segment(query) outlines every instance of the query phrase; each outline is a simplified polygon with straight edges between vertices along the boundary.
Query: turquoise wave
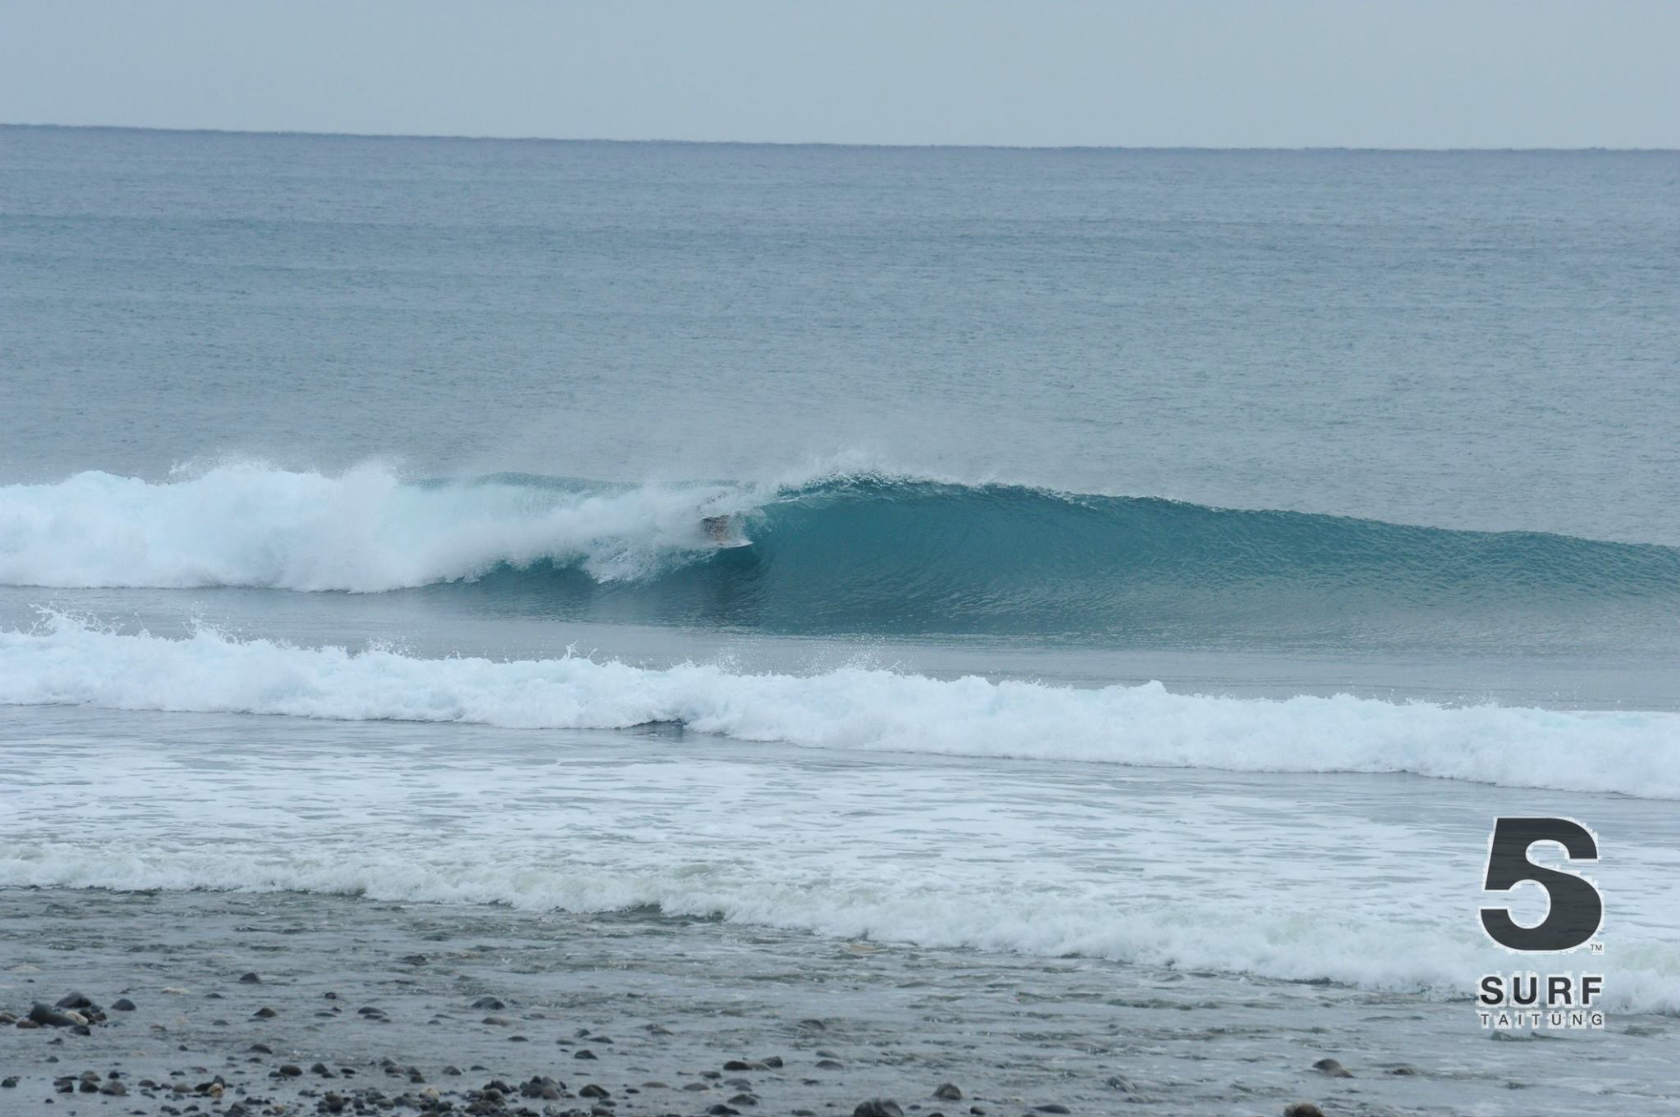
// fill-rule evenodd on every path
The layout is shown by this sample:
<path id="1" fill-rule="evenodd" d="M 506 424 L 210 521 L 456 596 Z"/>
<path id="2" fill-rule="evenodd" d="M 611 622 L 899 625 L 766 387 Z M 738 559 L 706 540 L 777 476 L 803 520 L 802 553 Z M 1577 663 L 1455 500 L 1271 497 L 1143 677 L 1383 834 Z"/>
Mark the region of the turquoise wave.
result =
<path id="1" fill-rule="evenodd" d="M 1506 649 L 1673 639 L 1680 626 L 1680 550 L 1663 546 L 1595 541 L 1543 533 L 1462 531 L 1295 512 L 1221 509 L 1162 499 L 1069 494 L 1004 484 L 975 486 L 855 475 L 786 489 L 737 516 L 734 525 L 752 544 L 671 565 L 638 580 L 602 583 L 564 560 L 492 569 L 475 580 L 418 592 L 478 595 L 487 608 L 605 620 L 716 625 L 794 634 L 993 634 L 1207 645 L 1265 642 L 1481 643 Z"/>

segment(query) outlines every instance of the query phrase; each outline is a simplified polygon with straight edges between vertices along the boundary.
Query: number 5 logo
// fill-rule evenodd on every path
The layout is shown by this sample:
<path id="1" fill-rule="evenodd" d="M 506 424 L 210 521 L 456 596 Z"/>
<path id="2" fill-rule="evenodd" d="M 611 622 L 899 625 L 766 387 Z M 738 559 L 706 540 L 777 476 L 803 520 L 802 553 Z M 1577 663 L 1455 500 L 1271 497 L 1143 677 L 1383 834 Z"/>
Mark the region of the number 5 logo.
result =
<path id="1" fill-rule="evenodd" d="M 1524 880 L 1539 883 L 1548 894 L 1549 905 L 1545 920 L 1532 927 L 1521 926 L 1512 919 L 1506 907 L 1485 907 L 1479 910 L 1483 928 L 1496 943 L 1516 951 L 1533 952 L 1567 951 L 1584 944 L 1597 933 L 1603 918 L 1602 898 L 1593 883 L 1572 873 L 1539 866 L 1528 859 L 1528 851 L 1535 842 L 1550 841 L 1562 845 L 1571 860 L 1598 860 L 1598 849 L 1593 835 L 1579 823 L 1565 818 L 1498 817 L 1491 838 L 1484 891 L 1507 891 Z"/>

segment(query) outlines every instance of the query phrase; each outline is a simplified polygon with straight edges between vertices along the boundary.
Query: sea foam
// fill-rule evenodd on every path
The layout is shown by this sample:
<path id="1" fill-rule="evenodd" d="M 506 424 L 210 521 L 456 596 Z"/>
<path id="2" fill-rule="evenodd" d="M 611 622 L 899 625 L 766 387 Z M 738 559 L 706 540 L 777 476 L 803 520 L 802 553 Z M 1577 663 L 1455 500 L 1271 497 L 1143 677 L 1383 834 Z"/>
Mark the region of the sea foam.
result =
<path id="1" fill-rule="evenodd" d="M 127 710 L 227 712 L 329 719 L 475 723 L 510 728 L 622 728 L 664 721 L 735 739 L 816 747 L 1250 771 L 1399 773 L 1518 786 L 1680 799 L 1680 715 L 1660 712 L 1610 712 L 1392 702 L 1348 696 L 1259 699 L 1170 692 L 1160 684 L 1081 688 L 975 677 L 941 679 L 856 666 L 815 675 L 734 673 L 718 665 L 687 663 L 659 670 L 582 657 L 512 661 L 477 658 L 419 658 L 388 650 L 299 647 L 264 639 L 236 640 L 207 627 L 186 639 L 114 633 L 55 615 L 32 631 L 0 631 L 0 704 L 80 704 Z"/>

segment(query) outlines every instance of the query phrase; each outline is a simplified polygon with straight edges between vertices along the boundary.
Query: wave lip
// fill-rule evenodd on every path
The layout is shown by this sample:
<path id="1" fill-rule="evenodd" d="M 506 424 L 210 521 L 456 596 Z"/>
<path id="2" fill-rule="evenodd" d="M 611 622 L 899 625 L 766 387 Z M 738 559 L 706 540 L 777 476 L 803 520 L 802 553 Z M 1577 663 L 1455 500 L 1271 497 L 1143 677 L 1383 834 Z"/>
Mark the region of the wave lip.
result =
<path id="1" fill-rule="evenodd" d="M 693 663 L 657 670 L 572 656 L 553 660 L 423 659 L 379 649 L 354 654 L 339 647 L 303 648 L 266 640 L 238 641 L 206 628 L 183 640 L 112 633 L 57 616 L 33 632 L 0 631 L 0 705 L 79 704 L 126 710 L 242 713 L 345 720 L 459 722 L 516 728 L 622 728 L 664 721 L 735 739 L 816 747 L 1247 771 L 1400 773 L 1517 786 L 1680 800 L 1680 716 L 1674 713 L 1565 711 L 1491 706 L 1453 707 L 1420 702 L 1396 703 L 1348 696 L 1251 699 L 1172 693 L 1158 683 L 1085 689 L 971 677 L 946 680 L 853 667 L 818 675 L 742 674 Z"/>

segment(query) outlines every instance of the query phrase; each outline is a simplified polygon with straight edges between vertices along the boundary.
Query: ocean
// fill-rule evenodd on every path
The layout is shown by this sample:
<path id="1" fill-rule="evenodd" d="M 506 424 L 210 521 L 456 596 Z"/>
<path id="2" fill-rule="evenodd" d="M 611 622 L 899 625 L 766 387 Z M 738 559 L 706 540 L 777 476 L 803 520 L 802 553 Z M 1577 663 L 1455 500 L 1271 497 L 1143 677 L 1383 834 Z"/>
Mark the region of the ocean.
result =
<path id="1" fill-rule="evenodd" d="M 109 912 L 80 964 L 115 974 L 125 934 L 256 903 L 337 928 L 339 950 L 404 914 L 500 934 L 626 937 L 645 975 L 674 941 L 714 994 L 664 1009 L 699 1033 L 728 990 L 781 982 L 763 1021 L 820 1002 L 831 1048 L 869 997 L 915 980 L 975 1012 L 941 1047 L 944 1070 L 1087 1110 L 1267 1110 L 1300 1095 L 1359 1112 L 1680 1111 L 1669 1060 L 1680 1004 L 1680 181 L 1680 153 L 920 149 L 343 137 L 1 127 L 0 152 L 0 915 L 34 926 L 44 903 Z M 1547 910 L 1533 883 L 1494 898 L 1482 889 L 1496 816 L 1567 816 L 1597 835 L 1604 923 L 1589 952 L 1518 957 L 1484 935 L 1477 910 L 1496 899 L 1529 923 Z M 1483 974 L 1545 969 L 1603 974 L 1605 1025 L 1582 1030 L 1484 1028 L 1473 997 Z M 1171 1021 L 1174 1039 L 1116 1048 L 1111 1017 L 1081 1008 L 1027 1060 L 1009 1046 L 1035 997 Z M 892 1090 L 899 1062 L 863 1054 L 933 1034 L 902 1004 L 846 1059 Z M 1 1003 L 63 964 L 23 953 L 0 973 Z M 838 1002 L 832 958 L 867 959 L 870 977 Z M 1338 1057 L 1353 1079 L 1312 1070 L 1317 1055 Z"/>

